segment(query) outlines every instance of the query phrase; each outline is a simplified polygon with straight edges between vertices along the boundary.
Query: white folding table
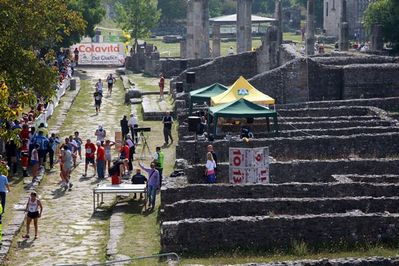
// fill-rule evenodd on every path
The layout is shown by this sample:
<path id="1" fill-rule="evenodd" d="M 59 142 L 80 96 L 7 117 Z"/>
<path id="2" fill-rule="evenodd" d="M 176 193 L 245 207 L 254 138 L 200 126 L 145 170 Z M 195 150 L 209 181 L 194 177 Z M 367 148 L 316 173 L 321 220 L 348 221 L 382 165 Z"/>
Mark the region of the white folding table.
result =
<path id="1" fill-rule="evenodd" d="M 93 212 L 95 212 L 98 207 L 103 203 L 103 195 L 106 194 L 113 194 L 117 193 L 121 194 L 136 193 L 144 193 L 145 195 L 145 205 L 147 202 L 147 189 L 146 184 L 121 184 L 117 185 L 107 184 L 101 184 L 94 188 L 93 189 Z M 100 199 L 100 194 L 101 196 L 101 202 Z"/>

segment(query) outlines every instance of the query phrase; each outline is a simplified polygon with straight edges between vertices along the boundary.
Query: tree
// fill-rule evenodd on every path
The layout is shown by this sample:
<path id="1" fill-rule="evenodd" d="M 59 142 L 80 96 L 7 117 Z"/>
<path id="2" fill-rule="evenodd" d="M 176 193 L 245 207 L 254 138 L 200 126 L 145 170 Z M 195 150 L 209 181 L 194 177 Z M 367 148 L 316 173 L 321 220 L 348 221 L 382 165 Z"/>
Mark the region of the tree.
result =
<path id="1" fill-rule="evenodd" d="M 139 38 L 144 38 L 150 36 L 150 30 L 155 27 L 158 22 L 160 18 L 160 12 L 157 8 L 157 0 L 125 0 L 125 1 L 116 3 L 116 11 L 118 15 L 117 20 L 118 24 L 122 27 L 123 30 L 130 32 L 132 39 L 134 39 L 134 46 L 136 49 L 137 43 Z"/>
<path id="2" fill-rule="evenodd" d="M 168 23 L 181 19 L 185 19 L 186 17 L 187 1 L 185 0 L 158 0 L 157 8 L 161 11 L 161 14 L 160 21 L 163 23 Z"/>
<path id="3" fill-rule="evenodd" d="M 13 132 L 9 130 L 7 122 L 15 119 L 23 106 L 32 105 L 36 100 L 36 96 L 42 96 L 48 99 L 54 94 L 54 86 L 56 79 L 56 74 L 45 62 L 37 57 L 37 51 L 44 47 L 52 47 L 62 42 L 64 37 L 68 37 L 73 32 L 83 33 L 87 23 L 80 17 L 78 13 L 69 9 L 63 0 L 25 0 L 21 5 L 21 1 L 11 0 L 0 0 L 0 105 L 0 138 L 7 140 L 12 137 Z"/>
<path id="4" fill-rule="evenodd" d="M 375 24 L 381 24 L 383 29 L 384 42 L 391 42 L 395 51 L 399 51 L 399 0 L 378 0 L 370 4 L 366 10 L 364 16 L 364 20 L 366 28 L 370 31 L 372 26 Z"/>
<path id="5" fill-rule="evenodd" d="M 101 0 L 68 0 L 68 9 L 72 10 L 78 13 L 83 19 L 86 23 L 85 32 L 84 30 L 83 35 L 94 37 L 95 33 L 94 29 L 97 24 L 101 22 L 105 15 L 105 10 L 102 5 Z M 61 47 L 68 47 L 75 43 L 79 42 L 82 34 L 78 31 L 74 31 L 68 36 L 64 36 L 63 41 Z"/>

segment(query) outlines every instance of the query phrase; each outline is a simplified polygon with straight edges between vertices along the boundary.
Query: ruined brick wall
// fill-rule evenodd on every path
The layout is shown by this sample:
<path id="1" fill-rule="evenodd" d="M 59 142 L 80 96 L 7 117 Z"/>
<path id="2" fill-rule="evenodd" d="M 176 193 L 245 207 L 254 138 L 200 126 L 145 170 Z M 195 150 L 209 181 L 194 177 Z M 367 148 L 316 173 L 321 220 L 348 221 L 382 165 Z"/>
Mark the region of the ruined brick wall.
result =
<path id="1" fill-rule="evenodd" d="M 183 72 L 174 80 L 171 82 L 182 81 L 186 88 L 186 72 L 196 72 L 196 82 L 190 87 L 190 91 L 207 86 L 217 82 L 229 86 L 233 84 L 241 75 L 248 79 L 257 74 L 257 57 L 255 52 L 247 52 L 233 55 L 215 58 L 214 60 L 196 67 L 189 68 Z"/>

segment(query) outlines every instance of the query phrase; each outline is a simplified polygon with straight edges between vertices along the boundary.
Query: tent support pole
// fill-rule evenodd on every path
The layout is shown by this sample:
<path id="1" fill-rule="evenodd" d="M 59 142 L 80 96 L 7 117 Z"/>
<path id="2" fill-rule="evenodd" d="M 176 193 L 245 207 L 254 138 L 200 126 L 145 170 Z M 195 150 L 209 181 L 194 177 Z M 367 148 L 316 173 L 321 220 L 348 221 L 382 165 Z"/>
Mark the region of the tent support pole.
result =
<path id="1" fill-rule="evenodd" d="M 267 132 L 269 133 L 270 131 L 270 121 L 269 117 L 266 117 Z"/>

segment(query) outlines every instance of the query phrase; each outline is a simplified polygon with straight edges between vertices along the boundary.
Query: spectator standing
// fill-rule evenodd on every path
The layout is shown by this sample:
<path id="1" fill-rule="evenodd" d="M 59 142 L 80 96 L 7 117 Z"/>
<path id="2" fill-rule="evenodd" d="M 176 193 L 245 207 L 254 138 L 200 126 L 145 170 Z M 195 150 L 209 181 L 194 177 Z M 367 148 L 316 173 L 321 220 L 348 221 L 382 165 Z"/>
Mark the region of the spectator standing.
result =
<path id="1" fill-rule="evenodd" d="M 112 156 L 111 151 L 111 147 L 115 145 L 115 142 L 109 141 L 111 140 L 106 140 L 104 146 L 105 154 L 106 168 L 106 172 L 109 171 L 109 170 L 111 166 Z"/>
<path id="2" fill-rule="evenodd" d="M 173 119 L 171 115 L 170 116 L 170 112 L 166 112 L 166 115 L 162 118 L 162 122 L 164 126 L 163 129 L 164 138 L 165 142 L 164 144 L 165 146 L 169 144 L 169 137 L 171 141 L 172 144 L 173 142 L 173 138 L 171 132 L 172 125 L 173 123 Z"/>
<path id="3" fill-rule="evenodd" d="M 106 137 L 106 131 L 101 124 L 98 128 L 95 132 L 95 136 L 97 137 L 97 141 L 100 141 L 102 146 L 104 142 Z"/>
<path id="4" fill-rule="evenodd" d="M 12 169 L 12 173 L 15 174 L 17 173 L 17 147 L 13 139 L 12 139 L 8 141 L 5 146 L 7 162 L 8 168 L 9 166 L 10 172 Z"/>
<path id="5" fill-rule="evenodd" d="M 38 153 L 40 165 L 44 165 L 44 164 L 46 161 L 46 156 L 48 149 L 49 142 L 48 138 L 44 136 L 44 132 L 43 130 L 39 130 L 37 135 L 36 136 L 33 140 L 33 143 L 39 145 L 38 149 Z"/>
<path id="6" fill-rule="evenodd" d="M 164 100 L 164 90 L 165 80 L 163 75 L 162 72 L 159 76 L 160 78 L 159 82 L 160 94 L 160 101 Z"/>
<path id="7" fill-rule="evenodd" d="M 31 194 L 28 200 L 25 211 L 27 213 L 26 234 L 22 237 L 27 239 L 31 236 L 29 236 L 30 226 L 32 219 L 34 222 L 35 235 L 34 239 L 37 239 L 38 235 L 38 218 L 40 218 L 42 214 L 43 208 L 43 207 L 40 201 L 37 197 L 37 196 L 36 192 L 31 192 Z"/>
<path id="8" fill-rule="evenodd" d="M 127 117 L 128 116 L 124 115 L 122 120 L 120 120 L 120 123 L 122 135 L 122 140 L 126 140 L 126 135 L 129 134 L 129 127 Z"/>
<path id="9" fill-rule="evenodd" d="M 215 161 L 215 168 L 214 166 L 215 173 L 215 177 L 217 174 L 217 162 L 218 164 L 217 156 L 214 150 L 213 145 L 208 145 L 207 147 L 207 151 L 211 153 L 214 161 Z"/>
<path id="10" fill-rule="evenodd" d="M 76 65 L 78 65 L 79 57 L 79 51 L 76 47 L 73 53 L 74 53 L 74 60 L 76 63 Z"/>
<path id="11" fill-rule="evenodd" d="M 146 168 L 142 163 L 139 163 L 140 167 L 145 171 L 147 172 L 148 176 L 148 190 L 147 188 L 148 197 L 150 205 L 150 210 L 152 210 L 155 208 L 156 196 L 156 192 L 159 187 L 159 174 L 158 170 L 155 169 L 155 164 L 153 161 L 150 165 L 150 168 Z"/>
<path id="12" fill-rule="evenodd" d="M 206 166 L 205 174 L 207 177 L 207 182 L 210 183 L 216 183 L 216 179 L 215 172 L 216 164 L 213 157 L 211 152 L 208 152 L 207 155 L 207 161 L 205 166 Z"/>
<path id="13" fill-rule="evenodd" d="M 36 180 L 38 172 L 40 162 L 39 159 L 39 151 L 38 153 L 39 148 L 39 144 L 34 144 L 33 149 L 31 153 L 31 158 L 32 174 L 32 182 L 34 182 Z"/>
<path id="14" fill-rule="evenodd" d="M 232 46 L 230 46 L 230 48 L 228 50 L 228 55 L 234 55 L 234 50 Z"/>
<path id="15" fill-rule="evenodd" d="M 50 168 L 51 170 L 54 166 L 54 155 L 56 152 L 60 143 L 59 138 L 54 134 L 56 133 L 52 133 L 49 139 L 49 143 L 48 150 L 49 156 Z"/>
<path id="16" fill-rule="evenodd" d="M 130 135 L 128 135 L 126 141 L 126 143 L 129 148 L 129 154 L 128 158 L 129 162 L 129 175 L 133 168 L 133 162 L 135 150 L 135 145 L 133 141 L 132 140 Z"/>
<path id="17" fill-rule="evenodd" d="M 27 171 L 29 164 L 29 154 L 28 139 L 23 139 L 22 141 L 22 145 L 20 149 L 21 155 L 21 164 L 23 172 L 23 177 L 28 177 L 28 171 Z"/>
<path id="18" fill-rule="evenodd" d="M 0 214 L 3 214 L 5 210 L 6 200 L 6 193 L 9 192 L 10 192 L 10 187 L 9 185 L 7 176 L 2 173 L 0 175 L 0 195 L 1 199 L 2 211 Z"/>
<path id="19" fill-rule="evenodd" d="M 87 139 L 85 146 L 85 172 L 83 176 L 87 176 L 87 169 L 89 164 L 92 164 L 94 172 L 94 177 L 96 173 L 95 154 L 96 150 L 97 150 L 95 145 L 91 141 L 90 139 Z"/>
<path id="20" fill-rule="evenodd" d="M 132 176 L 131 182 L 133 183 L 131 184 L 146 184 L 147 182 L 147 178 L 145 176 L 141 174 L 141 169 L 139 168 L 136 169 L 136 174 Z M 143 196 L 141 192 L 140 194 L 140 198 L 141 200 Z M 136 197 L 136 193 L 134 193 L 134 195 L 133 199 L 137 198 Z"/>
<path id="21" fill-rule="evenodd" d="M 28 139 L 29 141 L 29 126 L 26 124 L 25 123 L 22 127 L 22 129 L 20 133 L 19 134 L 21 140 Z"/>
<path id="22" fill-rule="evenodd" d="M 97 162 L 96 160 L 98 178 L 100 179 L 104 179 L 105 177 L 105 151 L 103 146 L 102 146 L 100 141 L 97 141 Z"/>
<path id="23" fill-rule="evenodd" d="M 136 128 L 138 128 L 138 121 L 134 114 L 132 113 L 130 116 L 128 123 L 128 125 L 131 131 L 132 141 L 134 136 L 134 142 L 137 143 L 138 143 L 138 137 L 137 133 Z"/>
<path id="24" fill-rule="evenodd" d="M 164 162 L 164 154 L 160 147 L 156 147 L 156 151 L 154 154 L 153 159 L 154 157 L 154 162 L 159 173 L 160 184 L 159 185 L 161 188 L 162 184 L 162 177 Z"/>

